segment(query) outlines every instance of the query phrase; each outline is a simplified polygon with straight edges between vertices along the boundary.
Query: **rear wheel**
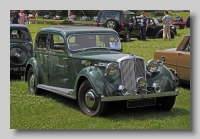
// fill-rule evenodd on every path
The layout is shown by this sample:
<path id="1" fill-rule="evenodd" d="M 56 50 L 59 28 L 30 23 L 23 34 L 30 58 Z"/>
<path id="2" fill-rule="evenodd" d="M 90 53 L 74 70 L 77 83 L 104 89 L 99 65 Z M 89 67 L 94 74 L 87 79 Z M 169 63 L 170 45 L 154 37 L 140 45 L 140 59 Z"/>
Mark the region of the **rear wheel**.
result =
<path id="1" fill-rule="evenodd" d="M 107 103 L 103 102 L 100 101 L 100 97 L 97 95 L 95 91 L 91 86 L 90 82 L 87 80 L 85 80 L 80 87 L 78 94 L 78 102 L 80 109 L 82 112 L 82 113 L 92 117 L 103 116 L 105 114 L 106 108 Z"/>

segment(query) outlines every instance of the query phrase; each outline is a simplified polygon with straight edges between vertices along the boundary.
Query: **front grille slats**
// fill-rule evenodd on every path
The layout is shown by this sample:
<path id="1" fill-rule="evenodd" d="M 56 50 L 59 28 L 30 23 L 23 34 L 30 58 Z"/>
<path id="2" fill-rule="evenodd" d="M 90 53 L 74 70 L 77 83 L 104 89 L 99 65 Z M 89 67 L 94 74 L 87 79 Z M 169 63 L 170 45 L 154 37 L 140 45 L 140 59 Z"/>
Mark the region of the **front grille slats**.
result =
<path id="1" fill-rule="evenodd" d="M 146 75 L 145 71 L 144 60 L 140 58 L 135 57 L 131 59 L 125 59 L 120 62 L 120 69 L 121 73 L 122 85 L 124 85 L 125 88 L 129 90 L 133 90 L 137 89 L 136 84 L 136 82 L 137 78 L 142 77 L 146 79 L 146 78 L 145 74 Z M 145 89 L 146 89 L 146 87 L 142 88 Z M 143 91 L 142 91 L 143 94 L 145 92 Z M 140 93 L 141 93 L 141 92 L 137 92 Z"/>

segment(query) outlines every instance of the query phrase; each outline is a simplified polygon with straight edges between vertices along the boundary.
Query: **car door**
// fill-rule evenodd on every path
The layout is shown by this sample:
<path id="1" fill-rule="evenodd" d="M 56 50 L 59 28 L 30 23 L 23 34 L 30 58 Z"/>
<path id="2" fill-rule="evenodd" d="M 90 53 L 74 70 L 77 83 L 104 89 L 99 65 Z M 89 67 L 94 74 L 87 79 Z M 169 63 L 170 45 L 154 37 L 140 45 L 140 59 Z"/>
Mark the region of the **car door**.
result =
<path id="1" fill-rule="evenodd" d="M 49 85 L 48 75 L 49 71 L 48 60 L 49 60 L 48 53 L 48 33 L 46 32 L 40 32 L 39 34 L 38 32 L 37 38 L 36 36 L 37 40 L 35 46 L 36 47 L 34 52 L 36 60 L 37 60 L 38 64 L 39 67 L 41 72 L 43 83 L 44 84 Z"/>
<path id="2" fill-rule="evenodd" d="M 155 22 L 152 18 L 147 18 L 148 24 L 147 33 L 146 31 L 146 36 L 156 36 L 156 35 L 160 30 L 160 28 L 158 28 Z"/>
<path id="3" fill-rule="evenodd" d="M 188 81 L 190 81 L 190 41 L 188 40 L 182 50 L 178 51 L 177 62 L 177 72 L 180 78 L 180 79 Z"/>
<path id="4" fill-rule="evenodd" d="M 131 16 L 133 23 L 133 30 L 131 34 L 131 36 L 136 36 L 134 37 L 140 36 L 140 27 L 141 29 L 139 22 L 137 22 L 137 19 L 135 15 L 131 15 Z"/>
<path id="5" fill-rule="evenodd" d="M 49 81 L 51 86 L 61 87 L 65 88 L 69 88 L 69 82 L 70 82 L 69 78 L 70 73 L 68 63 L 68 57 L 66 51 L 66 45 L 65 40 L 62 34 L 58 33 L 51 33 L 50 36 L 50 42 L 49 59 Z"/>

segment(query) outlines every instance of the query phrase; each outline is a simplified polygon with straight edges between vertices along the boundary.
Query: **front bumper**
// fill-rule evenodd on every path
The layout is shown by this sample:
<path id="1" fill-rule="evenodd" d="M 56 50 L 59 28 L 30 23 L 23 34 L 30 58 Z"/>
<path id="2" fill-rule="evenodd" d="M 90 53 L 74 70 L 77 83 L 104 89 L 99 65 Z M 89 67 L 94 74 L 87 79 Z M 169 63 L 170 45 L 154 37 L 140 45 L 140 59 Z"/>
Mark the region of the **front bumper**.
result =
<path id="1" fill-rule="evenodd" d="M 128 100 L 132 100 L 147 99 L 161 97 L 173 96 L 177 96 L 179 95 L 179 91 L 177 90 L 173 91 L 163 92 L 158 93 L 148 94 L 140 94 L 136 95 L 122 96 L 108 96 L 110 97 L 101 96 L 101 101 L 105 102 L 108 101 L 106 102 L 111 101 L 115 101 Z"/>

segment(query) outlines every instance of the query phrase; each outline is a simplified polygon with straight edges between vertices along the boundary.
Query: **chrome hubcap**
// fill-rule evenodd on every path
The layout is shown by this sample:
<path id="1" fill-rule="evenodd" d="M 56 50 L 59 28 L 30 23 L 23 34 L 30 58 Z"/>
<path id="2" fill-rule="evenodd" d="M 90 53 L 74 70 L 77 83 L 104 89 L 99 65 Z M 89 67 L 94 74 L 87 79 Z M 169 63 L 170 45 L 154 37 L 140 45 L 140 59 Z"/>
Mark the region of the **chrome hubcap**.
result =
<path id="1" fill-rule="evenodd" d="M 30 87 L 31 91 L 34 91 L 35 81 L 35 75 L 33 73 L 30 77 L 30 81 L 29 79 L 30 83 Z"/>
<path id="2" fill-rule="evenodd" d="M 107 24 L 108 28 L 114 28 L 115 24 L 113 21 L 109 21 Z"/>
<path id="3" fill-rule="evenodd" d="M 91 108 L 92 107 L 95 105 L 95 97 L 93 93 L 94 91 L 95 90 L 91 89 L 90 90 L 89 89 L 85 95 L 85 102 L 86 106 Z"/>

